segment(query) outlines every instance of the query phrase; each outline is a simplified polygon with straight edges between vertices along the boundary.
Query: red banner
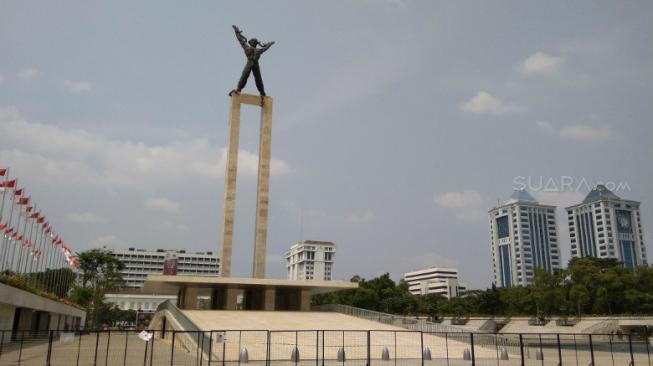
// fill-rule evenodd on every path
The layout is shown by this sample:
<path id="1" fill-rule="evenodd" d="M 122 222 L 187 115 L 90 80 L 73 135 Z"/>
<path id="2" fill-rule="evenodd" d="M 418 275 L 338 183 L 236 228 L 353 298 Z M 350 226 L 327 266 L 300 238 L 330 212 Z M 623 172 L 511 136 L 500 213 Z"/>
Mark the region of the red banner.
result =
<path id="1" fill-rule="evenodd" d="M 163 274 L 166 275 L 177 275 L 178 263 L 178 258 L 174 257 L 170 258 L 168 258 L 164 259 L 163 270 Z"/>

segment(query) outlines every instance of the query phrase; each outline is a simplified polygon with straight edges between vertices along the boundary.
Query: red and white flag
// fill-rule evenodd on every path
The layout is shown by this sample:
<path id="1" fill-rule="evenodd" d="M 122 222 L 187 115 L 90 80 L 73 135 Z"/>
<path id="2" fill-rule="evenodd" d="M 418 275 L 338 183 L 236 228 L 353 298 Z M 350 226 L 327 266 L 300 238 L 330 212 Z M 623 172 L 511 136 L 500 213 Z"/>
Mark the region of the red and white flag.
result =
<path id="1" fill-rule="evenodd" d="M 7 169 L 5 168 L 0 168 L 0 176 L 5 176 L 5 175 L 7 171 Z"/>
<path id="2" fill-rule="evenodd" d="M 28 197 L 20 197 L 16 203 L 18 205 L 28 205 L 29 203 L 30 198 Z"/>
<path id="3" fill-rule="evenodd" d="M 15 189 L 14 192 L 14 196 L 22 196 L 23 192 L 24 192 L 24 188 L 20 188 L 22 189 Z"/>
<path id="4" fill-rule="evenodd" d="M 13 180 L 9 180 L 2 182 L 0 182 L 0 188 L 14 188 L 16 184 L 16 180 L 15 179 Z"/>

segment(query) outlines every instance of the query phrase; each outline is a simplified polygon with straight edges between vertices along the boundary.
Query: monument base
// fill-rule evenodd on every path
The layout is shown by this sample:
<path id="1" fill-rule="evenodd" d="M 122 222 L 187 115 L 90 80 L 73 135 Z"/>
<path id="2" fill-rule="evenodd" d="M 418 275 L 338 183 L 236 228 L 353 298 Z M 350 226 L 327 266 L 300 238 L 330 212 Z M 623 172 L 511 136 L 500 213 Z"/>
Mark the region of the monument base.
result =
<path id="1" fill-rule="evenodd" d="M 159 294 L 177 294 L 177 307 L 186 310 L 195 310 L 201 308 L 207 310 L 257 310 L 280 311 L 309 311 L 312 294 L 324 293 L 357 288 L 357 283 L 341 281 L 293 280 L 221 277 L 213 276 L 155 275 L 148 275 L 145 281 L 144 291 Z M 207 299 L 203 306 L 199 306 L 201 298 Z"/>

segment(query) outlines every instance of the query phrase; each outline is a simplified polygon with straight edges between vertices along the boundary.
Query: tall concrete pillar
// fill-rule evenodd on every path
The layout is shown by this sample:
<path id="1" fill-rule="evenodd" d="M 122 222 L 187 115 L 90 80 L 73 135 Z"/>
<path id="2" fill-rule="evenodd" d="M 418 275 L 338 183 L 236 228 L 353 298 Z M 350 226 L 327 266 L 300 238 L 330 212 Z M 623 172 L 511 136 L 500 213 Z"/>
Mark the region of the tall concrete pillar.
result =
<path id="1" fill-rule="evenodd" d="M 225 277 L 229 277 L 231 272 L 231 265 L 235 209 L 237 166 L 239 141 L 240 119 L 240 95 L 234 93 L 231 97 L 231 102 L 229 118 L 229 126 L 224 191 L 222 232 L 221 239 L 221 249 L 220 268 L 221 276 Z"/>
<path id="2" fill-rule="evenodd" d="M 266 246 L 268 221 L 269 189 L 271 150 L 272 107 L 272 98 L 266 97 L 262 109 L 260 127 L 259 162 L 258 169 L 257 196 L 255 230 L 255 243 L 253 263 L 253 278 L 265 278 L 266 256 Z"/>
<path id="3" fill-rule="evenodd" d="M 265 278 L 265 266 L 269 196 L 269 183 L 271 152 L 272 98 L 266 96 L 262 105 L 260 96 L 232 93 L 229 120 L 228 144 L 225 179 L 223 211 L 223 219 L 221 241 L 221 275 L 228 278 L 231 273 L 231 266 L 235 212 L 236 186 L 241 104 L 247 104 L 261 107 L 260 135 L 256 214 L 255 223 L 255 237 L 253 263 L 253 278 Z"/>

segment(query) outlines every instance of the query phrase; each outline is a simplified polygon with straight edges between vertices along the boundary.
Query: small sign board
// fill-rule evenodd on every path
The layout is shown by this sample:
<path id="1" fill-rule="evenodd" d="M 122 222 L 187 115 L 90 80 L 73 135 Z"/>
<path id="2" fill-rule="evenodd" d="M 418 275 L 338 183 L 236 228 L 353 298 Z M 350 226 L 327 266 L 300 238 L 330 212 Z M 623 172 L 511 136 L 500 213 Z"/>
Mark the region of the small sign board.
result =
<path id="1" fill-rule="evenodd" d="M 60 335 L 60 339 L 59 339 L 61 343 L 70 343 L 74 342 L 75 338 L 75 333 L 73 332 L 61 332 Z"/>

